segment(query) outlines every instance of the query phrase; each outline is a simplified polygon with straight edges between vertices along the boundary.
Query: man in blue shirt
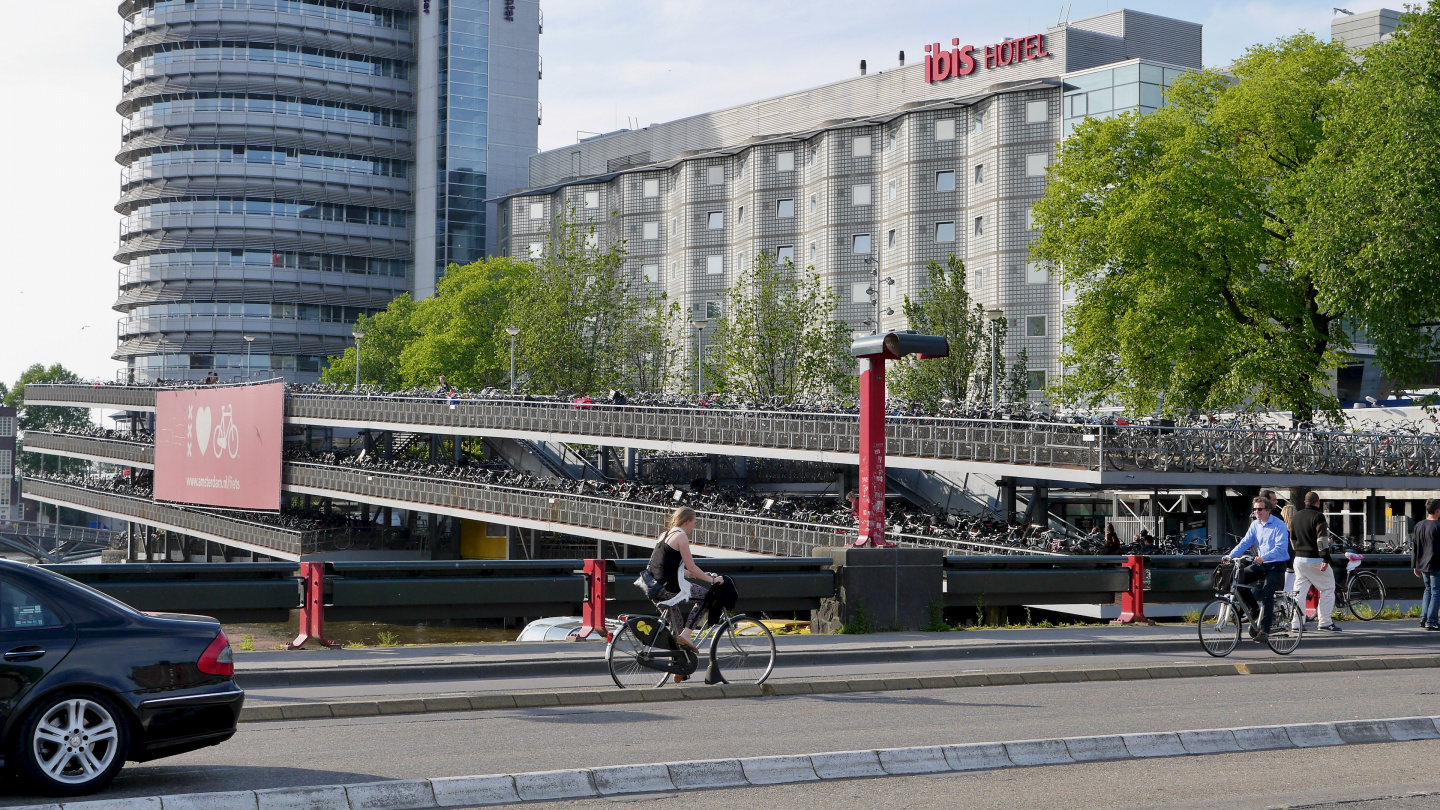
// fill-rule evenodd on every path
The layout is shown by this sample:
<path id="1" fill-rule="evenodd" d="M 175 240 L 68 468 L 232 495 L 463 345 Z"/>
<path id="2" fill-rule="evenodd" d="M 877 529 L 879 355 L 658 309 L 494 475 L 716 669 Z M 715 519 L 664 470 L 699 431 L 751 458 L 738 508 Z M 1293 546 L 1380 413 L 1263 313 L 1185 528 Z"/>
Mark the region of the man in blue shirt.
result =
<path id="1" fill-rule="evenodd" d="M 1253 513 L 1255 517 L 1246 534 L 1228 556 L 1233 559 L 1240 556 L 1254 545 L 1255 551 L 1254 563 L 1236 572 L 1241 585 L 1261 584 L 1261 597 L 1264 611 L 1259 613 L 1259 626 L 1252 622 L 1251 635 L 1258 642 L 1265 642 L 1271 629 L 1275 593 L 1283 587 L 1289 555 L 1289 531 L 1282 519 L 1272 513 L 1272 504 L 1265 498 L 1254 498 Z M 1253 616 L 1257 614 L 1256 596 L 1251 588 L 1240 588 L 1239 594 Z"/>

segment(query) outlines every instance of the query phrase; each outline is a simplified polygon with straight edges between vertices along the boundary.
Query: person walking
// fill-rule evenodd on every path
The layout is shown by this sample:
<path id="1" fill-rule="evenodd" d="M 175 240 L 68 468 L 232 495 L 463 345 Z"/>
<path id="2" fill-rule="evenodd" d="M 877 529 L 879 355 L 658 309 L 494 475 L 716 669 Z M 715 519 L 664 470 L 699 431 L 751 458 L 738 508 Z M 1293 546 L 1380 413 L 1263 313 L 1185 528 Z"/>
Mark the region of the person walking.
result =
<path id="1" fill-rule="evenodd" d="M 1291 531 L 1291 543 L 1297 600 L 1303 604 L 1312 584 L 1320 593 L 1317 611 L 1320 630 L 1333 632 L 1342 630 L 1333 620 L 1335 596 L 1335 577 L 1329 566 L 1327 554 L 1328 525 L 1320 506 L 1319 494 L 1312 491 L 1305 494 L 1303 508 L 1295 511 L 1289 523 Z M 1296 622 L 1303 622 L 1303 613 L 1296 615 Z"/>
<path id="2" fill-rule="evenodd" d="M 1412 567 L 1415 573 L 1423 582 L 1424 590 L 1421 608 L 1421 628 L 1430 631 L 1440 631 L 1440 499 L 1428 499 L 1425 504 L 1427 518 L 1416 524 L 1412 536 Z"/>
<path id="3" fill-rule="evenodd" d="M 1289 533 L 1283 521 L 1272 513 L 1272 502 L 1263 497 L 1255 497 L 1252 502 L 1255 517 L 1246 534 L 1227 557 L 1237 559 L 1253 546 L 1256 550 L 1253 563 L 1238 571 L 1237 576 L 1241 585 L 1259 586 L 1260 594 L 1259 605 L 1252 588 L 1241 588 L 1238 592 L 1253 616 L 1259 614 L 1259 630 L 1252 621 L 1251 631 L 1252 639 L 1262 643 L 1266 641 L 1271 628 L 1275 593 L 1283 587 L 1286 567 L 1289 561 Z"/>

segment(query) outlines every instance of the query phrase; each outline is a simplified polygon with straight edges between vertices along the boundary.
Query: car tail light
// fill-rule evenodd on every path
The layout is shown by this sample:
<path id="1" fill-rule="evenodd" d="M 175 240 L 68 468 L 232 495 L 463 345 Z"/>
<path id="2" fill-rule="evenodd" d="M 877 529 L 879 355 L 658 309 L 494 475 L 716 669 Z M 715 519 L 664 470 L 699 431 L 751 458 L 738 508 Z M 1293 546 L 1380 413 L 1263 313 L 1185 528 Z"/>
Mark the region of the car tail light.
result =
<path id="1" fill-rule="evenodd" d="M 197 663 L 197 668 L 204 674 L 216 676 L 234 676 L 233 652 L 226 636 L 223 631 L 218 633 L 203 653 Z"/>

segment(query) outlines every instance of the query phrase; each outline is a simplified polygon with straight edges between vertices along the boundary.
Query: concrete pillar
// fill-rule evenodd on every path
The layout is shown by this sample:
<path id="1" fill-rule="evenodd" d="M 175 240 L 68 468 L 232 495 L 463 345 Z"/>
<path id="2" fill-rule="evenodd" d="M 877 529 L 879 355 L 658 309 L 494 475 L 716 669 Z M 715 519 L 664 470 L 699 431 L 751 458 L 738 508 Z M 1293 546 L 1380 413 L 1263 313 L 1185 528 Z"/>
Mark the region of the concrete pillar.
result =
<path id="1" fill-rule="evenodd" d="M 1207 493 L 1209 504 L 1207 511 L 1207 532 L 1210 549 L 1225 549 L 1227 540 L 1226 535 L 1231 530 L 1226 500 L 1227 489 L 1223 486 L 1209 486 Z"/>
<path id="2" fill-rule="evenodd" d="M 1007 524 L 1014 524 L 1016 520 L 1016 489 L 1013 480 L 1002 478 L 998 484 L 999 500 L 999 507 L 1001 515 Z"/>
<path id="3" fill-rule="evenodd" d="M 839 586 L 836 598 L 823 600 L 820 608 L 811 612 L 812 633 L 833 633 L 863 616 L 874 629 L 894 628 L 917 630 L 930 624 L 932 606 L 943 606 L 944 551 L 938 549 L 831 547 L 813 549 L 813 556 L 830 557 L 837 569 Z"/>

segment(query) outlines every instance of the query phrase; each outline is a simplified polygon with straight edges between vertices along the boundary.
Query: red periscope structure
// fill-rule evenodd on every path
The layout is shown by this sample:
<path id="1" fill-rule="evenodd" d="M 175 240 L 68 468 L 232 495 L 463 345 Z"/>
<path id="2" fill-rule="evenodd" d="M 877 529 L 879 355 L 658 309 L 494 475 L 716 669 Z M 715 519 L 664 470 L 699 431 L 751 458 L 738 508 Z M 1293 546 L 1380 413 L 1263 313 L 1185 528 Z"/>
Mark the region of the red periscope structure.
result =
<path id="1" fill-rule="evenodd" d="M 910 331 L 867 336 L 854 341 L 850 351 L 860 362 L 859 400 L 859 487 L 857 508 L 860 533 L 855 546 L 890 547 L 884 536 L 884 501 L 886 482 L 885 456 L 886 452 L 885 418 L 886 414 L 885 363 L 912 354 L 922 359 L 947 357 L 949 353 L 948 340 L 941 336 L 923 335 Z"/>

